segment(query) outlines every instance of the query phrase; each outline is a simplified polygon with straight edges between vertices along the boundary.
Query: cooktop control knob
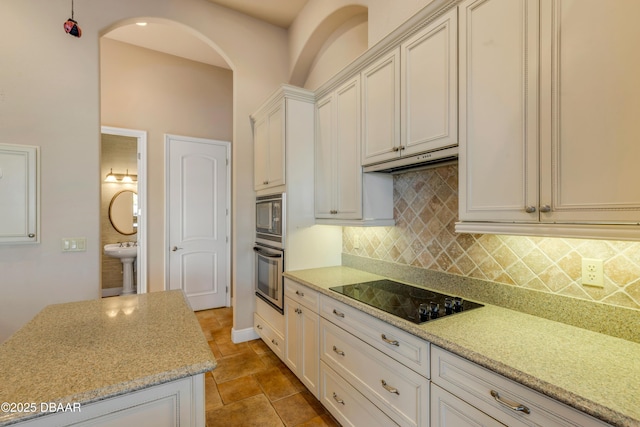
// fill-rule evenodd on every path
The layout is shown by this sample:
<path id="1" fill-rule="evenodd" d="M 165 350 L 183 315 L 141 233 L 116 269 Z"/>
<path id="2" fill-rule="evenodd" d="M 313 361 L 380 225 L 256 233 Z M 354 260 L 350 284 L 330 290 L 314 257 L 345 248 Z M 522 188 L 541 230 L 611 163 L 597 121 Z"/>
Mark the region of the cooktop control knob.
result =
<path id="1" fill-rule="evenodd" d="M 445 312 L 446 315 L 450 315 L 453 314 L 454 311 L 453 306 L 453 302 L 451 298 L 450 297 L 446 297 L 444 302 Z"/>
<path id="2" fill-rule="evenodd" d="M 463 311 L 463 307 L 462 302 L 463 304 L 462 298 L 458 297 L 457 296 L 454 300 L 454 306 L 453 308 L 455 312 L 459 312 Z"/>
<path id="3" fill-rule="evenodd" d="M 439 304 L 434 302 L 431 302 L 429 312 L 430 310 L 430 317 L 431 319 L 435 319 L 439 317 Z"/>
<path id="4" fill-rule="evenodd" d="M 418 312 L 419 321 L 421 322 L 425 322 L 429 320 L 429 308 L 427 304 L 423 303 L 419 305 Z"/>

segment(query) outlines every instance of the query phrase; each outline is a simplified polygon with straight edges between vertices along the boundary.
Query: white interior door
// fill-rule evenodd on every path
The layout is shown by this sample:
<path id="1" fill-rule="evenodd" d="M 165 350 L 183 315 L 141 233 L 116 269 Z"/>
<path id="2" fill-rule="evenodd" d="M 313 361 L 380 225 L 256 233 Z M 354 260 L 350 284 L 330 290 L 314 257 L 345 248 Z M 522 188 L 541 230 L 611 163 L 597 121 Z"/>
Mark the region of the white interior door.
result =
<path id="1" fill-rule="evenodd" d="M 228 242 L 230 193 L 229 162 L 230 143 L 221 141 L 166 135 L 167 180 L 166 187 L 168 237 L 167 258 L 167 271 L 168 289 L 184 289 L 193 309 L 200 310 L 228 305 L 229 271 L 230 246 Z"/>

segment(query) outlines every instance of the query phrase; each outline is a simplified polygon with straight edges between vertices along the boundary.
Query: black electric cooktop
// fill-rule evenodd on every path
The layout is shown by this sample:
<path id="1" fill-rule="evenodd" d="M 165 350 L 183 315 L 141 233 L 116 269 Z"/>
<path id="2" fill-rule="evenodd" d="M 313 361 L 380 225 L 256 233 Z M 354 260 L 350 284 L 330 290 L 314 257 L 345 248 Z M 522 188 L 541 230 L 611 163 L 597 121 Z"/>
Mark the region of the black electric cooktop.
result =
<path id="1" fill-rule="evenodd" d="M 477 308 L 484 305 L 421 288 L 385 279 L 381 280 L 341 286 L 331 287 L 331 290 L 384 311 L 391 314 L 418 324 Z"/>

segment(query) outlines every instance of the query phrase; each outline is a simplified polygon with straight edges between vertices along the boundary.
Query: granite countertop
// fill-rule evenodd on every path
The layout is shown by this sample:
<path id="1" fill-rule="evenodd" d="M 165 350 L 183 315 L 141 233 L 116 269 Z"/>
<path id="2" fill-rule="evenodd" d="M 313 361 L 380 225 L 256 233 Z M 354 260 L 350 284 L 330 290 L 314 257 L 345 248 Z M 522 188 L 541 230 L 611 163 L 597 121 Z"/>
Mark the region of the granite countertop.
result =
<path id="1" fill-rule="evenodd" d="M 379 279 L 384 277 L 348 267 L 329 267 L 284 273 L 286 277 L 293 279 L 335 299 L 354 307 L 515 381 L 615 426 L 640 426 L 640 344 L 492 305 L 439 320 L 417 325 L 329 290 L 329 287 Z"/>
<path id="2" fill-rule="evenodd" d="M 178 290 L 51 305 L 46 307 L 28 323 L 0 346 L 0 402 L 33 402 L 39 407 L 42 402 L 86 404 L 209 371 L 216 367 L 216 361 L 203 335 L 199 324 L 182 291 Z M 42 415 L 37 413 L 0 413 L 0 427 Z"/>

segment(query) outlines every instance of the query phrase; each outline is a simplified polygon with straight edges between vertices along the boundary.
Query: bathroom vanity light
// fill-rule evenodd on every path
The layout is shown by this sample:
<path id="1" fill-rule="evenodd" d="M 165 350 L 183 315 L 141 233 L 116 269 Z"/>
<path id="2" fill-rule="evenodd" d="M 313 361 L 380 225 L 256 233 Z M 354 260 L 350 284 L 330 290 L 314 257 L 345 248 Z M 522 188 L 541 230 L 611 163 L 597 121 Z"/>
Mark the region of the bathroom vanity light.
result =
<path id="1" fill-rule="evenodd" d="M 133 182 L 132 175 L 131 177 L 128 173 L 128 169 L 127 168 L 125 176 L 123 177 L 121 181 L 125 183 L 131 183 Z"/>
<path id="2" fill-rule="evenodd" d="M 137 174 L 129 174 L 127 168 L 125 174 L 121 174 L 113 173 L 112 167 L 109 172 L 105 178 L 105 182 L 120 183 L 137 183 Z"/>

